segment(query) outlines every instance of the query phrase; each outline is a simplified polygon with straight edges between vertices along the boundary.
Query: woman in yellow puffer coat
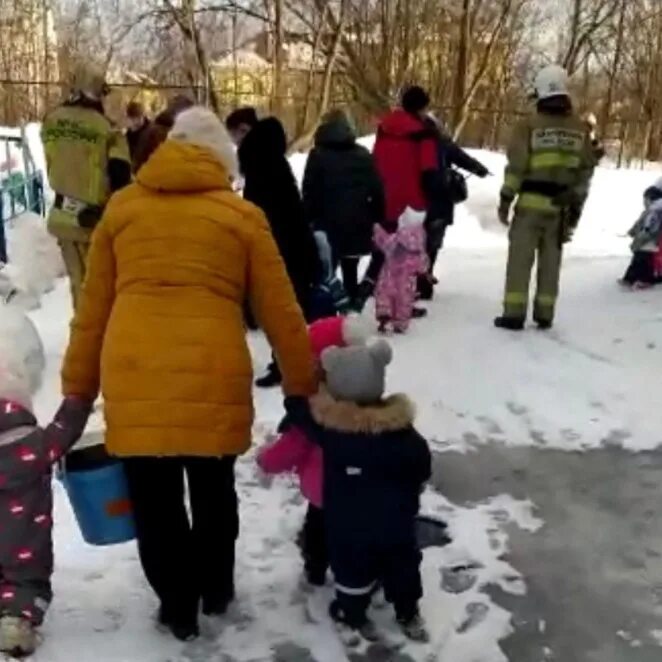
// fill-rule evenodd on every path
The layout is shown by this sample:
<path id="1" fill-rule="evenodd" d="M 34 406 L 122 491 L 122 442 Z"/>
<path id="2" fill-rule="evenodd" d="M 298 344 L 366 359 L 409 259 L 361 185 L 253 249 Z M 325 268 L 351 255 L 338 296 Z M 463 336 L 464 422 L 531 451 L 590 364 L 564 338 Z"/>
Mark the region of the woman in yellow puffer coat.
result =
<path id="1" fill-rule="evenodd" d="M 223 613 L 234 596 L 234 556 L 238 525 L 237 500 L 234 483 L 234 461 L 249 448 L 253 416 L 251 359 L 245 336 L 242 305 L 247 297 L 279 360 L 286 396 L 308 396 L 316 390 L 315 369 L 305 323 L 277 247 L 263 213 L 231 191 L 231 178 L 237 170 L 234 150 L 225 128 L 212 112 L 195 107 L 179 115 L 167 141 L 161 145 L 137 174 L 136 182 L 113 197 L 93 237 L 86 280 L 63 367 L 63 394 L 95 399 L 100 387 L 104 395 L 108 452 L 124 459 L 135 515 L 140 556 L 147 578 L 161 601 L 159 618 L 180 640 L 196 637 L 199 605 L 207 615 Z M 184 493 L 184 475 L 189 487 L 192 527 L 187 516 Z"/>

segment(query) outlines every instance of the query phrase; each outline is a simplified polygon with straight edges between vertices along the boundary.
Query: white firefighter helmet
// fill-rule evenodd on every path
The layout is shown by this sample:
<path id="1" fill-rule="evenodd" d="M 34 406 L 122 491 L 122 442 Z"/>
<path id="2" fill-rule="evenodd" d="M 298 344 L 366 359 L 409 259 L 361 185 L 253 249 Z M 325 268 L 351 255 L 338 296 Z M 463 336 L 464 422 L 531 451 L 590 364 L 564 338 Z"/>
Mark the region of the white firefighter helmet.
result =
<path id="1" fill-rule="evenodd" d="M 70 90 L 72 95 L 81 95 L 89 98 L 93 100 L 100 100 L 109 93 L 109 89 L 105 80 L 105 76 L 101 70 L 94 65 L 81 63 L 75 67 L 70 80 Z"/>
<path id="2" fill-rule="evenodd" d="M 566 70 L 559 65 L 550 65 L 545 67 L 537 74 L 534 85 L 537 98 L 542 100 L 558 96 L 568 96 L 569 92 L 568 75 Z"/>

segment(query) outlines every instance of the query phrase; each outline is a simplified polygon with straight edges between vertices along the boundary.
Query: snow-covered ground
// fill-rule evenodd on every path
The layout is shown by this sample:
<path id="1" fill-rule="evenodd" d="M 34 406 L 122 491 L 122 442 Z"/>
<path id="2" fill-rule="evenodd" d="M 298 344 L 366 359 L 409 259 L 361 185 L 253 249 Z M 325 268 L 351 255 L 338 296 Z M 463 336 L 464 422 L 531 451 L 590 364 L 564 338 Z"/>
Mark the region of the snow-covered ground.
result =
<path id="1" fill-rule="evenodd" d="M 420 429 L 441 454 L 442 480 L 444 450 L 464 450 L 470 463 L 472 448 L 485 443 L 548 446 L 576 452 L 609 444 L 641 451 L 661 444 L 657 390 L 662 372 L 660 352 L 662 323 L 661 290 L 626 294 L 615 285 L 628 260 L 627 241 L 621 237 L 639 212 L 642 191 L 656 178 L 656 173 L 599 169 L 580 230 L 566 258 L 557 328 L 546 335 L 533 330 L 512 336 L 492 329 L 492 317 L 499 312 L 505 262 L 506 239 L 494 216 L 504 161 L 500 154 L 476 152 L 495 175 L 485 180 L 470 179 L 471 200 L 460 209 L 439 264 L 440 292 L 430 307 L 430 318 L 416 324 L 408 336 L 393 340 L 397 357 L 389 377 L 389 389 L 408 392 L 418 404 Z M 133 545 L 98 550 L 83 544 L 60 486 L 56 486 L 56 599 L 44 630 L 45 642 L 33 659 L 39 662 L 60 662 L 93 658 L 101 662 L 224 661 L 342 662 L 346 659 L 323 612 L 329 590 L 310 597 L 299 590 L 300 563 L 293 540 L 305 508 L 291 480 L 278 481 L 269 491 L 257 484 L 252 453 L 237 465 L 242 517 L 237 574 L 239 601 L 226 622 L 207 623 L 203 639 L 185 647 L 155 632 L 150 619 L 156 605 L 144 582 Z M 495 605 L 483 590 L 490 583 L 516 594 L 526 591 L 526 579 L 502 559 L 508 548 L 507 525 L 514 524 L 531 531 L 544 524 L 536 517 L 535 504 L 515 500 L 505 494 L 481 504 L 453 504 L 431 490 L 424 495 L 424 510 L 447 518 L 454 541 L 449 547 L 426 551 L 424 565 L 426 596 L 422 607 L 435 639 L 430 647 L 408 646 L 403 660 L 455 662 L 502 662 L 506 660 L 497 643 L 511 631 L 509 614 Z M 58 372 L 66 340 L 70 312 L 67 284 L 61 280 L 32 316 L 43 338 L 48 360 L 44 386 L 37 399 L 37 412 L 45 421 L 53 412 L 59 399 Z M 259 445 L 273 431 L 282 414 L 279 394 L 256 392 L 255 444 Z M 257 372 L 265 367 L 269 355 L 263 339 L 254 335 L 251 340 Z M 306 158 L 297 155 L 292 161 L 300 173 Z M 465 566 L 471 569 L 459 574 L 451 569 Z M 456 594 L 458 581 L 468 590 Z"/>

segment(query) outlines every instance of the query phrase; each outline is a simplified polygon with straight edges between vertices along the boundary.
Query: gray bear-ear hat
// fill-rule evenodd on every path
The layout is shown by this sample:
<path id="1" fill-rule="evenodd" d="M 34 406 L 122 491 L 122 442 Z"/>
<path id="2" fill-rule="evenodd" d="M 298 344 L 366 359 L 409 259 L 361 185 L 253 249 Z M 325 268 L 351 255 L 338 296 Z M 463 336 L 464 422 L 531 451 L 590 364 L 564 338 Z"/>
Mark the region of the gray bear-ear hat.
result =
<path id="1" fill-rule="evenodd" d="M 342 348 L 334 347 L 325 350 L 321 356 L 321 363 L 326 375 L 325 381 L 328 392 L 336 400 L 355 403 L 359 405 L 369 405 L 377 403 L 382 399 L 385 391 L 385 384 L 386 368 L 392 361 L 393 353 L 390 345 L 383 339 L 369 346 L 351 346 Z"/>

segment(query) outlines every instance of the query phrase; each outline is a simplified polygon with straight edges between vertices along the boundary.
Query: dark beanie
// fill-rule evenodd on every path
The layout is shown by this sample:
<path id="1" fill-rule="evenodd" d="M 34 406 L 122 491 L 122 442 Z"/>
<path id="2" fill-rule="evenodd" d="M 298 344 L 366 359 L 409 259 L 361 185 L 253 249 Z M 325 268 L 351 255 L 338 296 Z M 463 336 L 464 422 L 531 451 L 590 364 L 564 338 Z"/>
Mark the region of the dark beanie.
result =
<path id="1" fill-rule="evenodd" d="M 651 202 L 654 202 L 662 198 L 662 190 L 655 185 L 646 189 L 644 193 L 644 197 Z"/>
<path id="2" fill-rule="evenodd" d="M 252 107 L 241 107 L 230 113 L 226 119 L 226 128 L 229 130 L 234 130 L 245 124 L 252 128 L 258 123 L 258 117 L 256 109 Z"/>
<path id="3" fill-rule="evenodd" d="M 411 86 L 404 90 L 401 103 L 403 109 L 409 113 L 416 114 L 426 109 L 430 103 L 430 98 L 427 92 L 420 86 Z"/>

